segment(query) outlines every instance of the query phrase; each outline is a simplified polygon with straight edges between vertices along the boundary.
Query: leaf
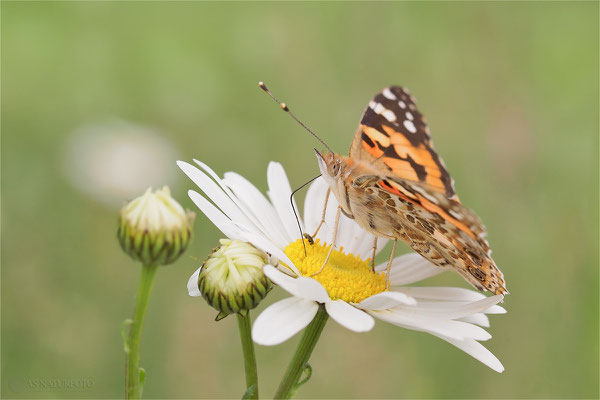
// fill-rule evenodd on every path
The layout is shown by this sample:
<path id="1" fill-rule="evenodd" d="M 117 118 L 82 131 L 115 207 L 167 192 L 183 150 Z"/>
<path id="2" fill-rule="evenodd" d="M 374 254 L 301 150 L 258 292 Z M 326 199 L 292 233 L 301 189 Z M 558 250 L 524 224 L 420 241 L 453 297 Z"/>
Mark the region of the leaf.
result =
<path id="1" fill-rule="evenodd" d="M 143 390 L 145 379 L 146 381 L 146 372 L 144 368 L 140 367 L 139 370 L 139 391 L 140 399 L 142 396 Z"/>
<path id="2" fill-rule="evenodd" d="M 124 350 L 127 355 L 130 351 L 128 337 L 128 329 L 130 325 L 134 322 L 133 319 L 125 319 L 122 324 L 121 327 L 121 334 L 123 342 Z"/>
<path id="3" fill-rule="evenodd" d="M 312 368 L 310 364 L 308 363 L 306 363 L 303 372 L 306 375 L 304 379 L 299 381 L 296 385 L 296 388 L 298 388 L 308 382 L 312 376 Z"/>
<path id="4" fill-rule="evenodd" d="M 300 387 L 309 381 L 312 376 L 312 368 L 310 364 L 306 362 L 303 372 L 306 375 L 304 379 L 302 379 L 290 389 L 290 397 L 288 398 L 293 398 Z"/>

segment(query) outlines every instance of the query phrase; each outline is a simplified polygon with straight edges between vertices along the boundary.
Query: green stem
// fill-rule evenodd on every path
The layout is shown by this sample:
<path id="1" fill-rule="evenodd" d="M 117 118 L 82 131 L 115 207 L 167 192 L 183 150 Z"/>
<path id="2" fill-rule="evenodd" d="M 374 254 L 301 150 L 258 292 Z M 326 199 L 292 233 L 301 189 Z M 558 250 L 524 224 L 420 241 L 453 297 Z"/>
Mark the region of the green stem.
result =
<path id="1" fill-rule="evenodd" d="M 129 332 L 126 374 L 126 397 L 129 399 L 141 399 L 140 380 L 139 355 L 140 339 L 144 318 L 157 267 L 154 265 L 143 265 L 142 269 L 141 278 L 137 293 L 136 304 L 132 321 Z"/>
<path id="2" fill-rule="evenodd" d="M 244 358 L 244 363 L 246 379 L 246 388 L 248 389 L 254 385 L 254 389 L 251 396 L 248 398 L 253 399 L 258 399 L 258 381 L 256 361 L 253 341 L 251 335 L 251 322 L 249 312 L 244 316 L 238 313 L 237 316 L 239 330 Z"/>
<path id="3" fill-rule="evenodd" d="M 327 321 L 328 315 L 325 309 L 324 305 L 320 305 L 318 312 L 312 321 L 305 330 L 297 349 L 280 384 L 274 397 L 276 399 L 290 399 L 296 386 L 316 344 Z"/>

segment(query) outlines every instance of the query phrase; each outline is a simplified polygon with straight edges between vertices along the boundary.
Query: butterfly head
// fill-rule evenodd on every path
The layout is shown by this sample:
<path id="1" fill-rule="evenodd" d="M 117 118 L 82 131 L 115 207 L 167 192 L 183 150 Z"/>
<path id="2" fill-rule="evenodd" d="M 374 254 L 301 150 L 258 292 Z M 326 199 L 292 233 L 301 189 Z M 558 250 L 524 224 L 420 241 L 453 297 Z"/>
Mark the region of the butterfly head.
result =
<path id="1" fill-rule="evenodd" d="M 343 167 L 342 160 L 340 156 L 336 154 L 331 152 L 326 154 L 321 154 L 318 150 L 314 149 L 317 156 L 320 171 L 323 177 L 328 184 L 331 185 L 339 178 L 343 171 Z"/>
<path id="2" fill-rule="evenodd" d="M 326 183 L 336 192 L 335 189 L 339 181 L 344 169 L 341 157 L 333 152 L 330 152 L 323 154 L 316 149 L 314 149 L 316 154 L 319 167 L 321 175 Z"/>
<path id="3" fill-rule="evenodd" d="M 354 218 L 349 202 L 346 184 L 346 177 L 351 173 L 352 167 L 352 163 L 348 159 L 332 152 L 323 155 L 315 149 L 321 175 L 336 198 L 346 216 L 350 218 Z"/>

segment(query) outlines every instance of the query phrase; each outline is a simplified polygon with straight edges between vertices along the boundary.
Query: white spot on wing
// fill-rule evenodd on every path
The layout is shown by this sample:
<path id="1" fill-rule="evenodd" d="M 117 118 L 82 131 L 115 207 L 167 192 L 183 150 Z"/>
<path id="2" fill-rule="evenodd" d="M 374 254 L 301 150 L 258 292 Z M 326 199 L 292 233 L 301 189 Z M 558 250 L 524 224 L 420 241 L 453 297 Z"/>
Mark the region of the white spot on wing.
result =
<path id="1" fill-rule="evenodd" d="M 399 106 L 403 109 L 406 108 L 406 103 L 405 105 L 404 101 L 400 101 L 398 102 Z"/>
<path id="2" fill-rule="evenodd" d="M 407 130 L 412 133 L 416 133 L 417 131 L 415 126 L 412 121 L 408 120 L 404 120 L 403 123 Z"/>
<path id="3" fill-rule="evenodd" d="M 397 118 L 396 119 L 396 115 L 391 111 L 386 109 L 385 110 L 381 115 L 389 121 L 391 122 L 395 122 Z"/>
<path id="4" fill-rule="evenodd" d="M 390 122 L 395 122 L 397 119 L 395 114 L 391 111 L 387 109 L 380 103 L 370 102 L 369 107 L 373 109 L 375 113 L 381 115 L 385 118 Z"/>
<path id="5" fill-rule="evenodd" d="M 406 116 L 409 120 L 413 121 L 414 119 L 413 115 L 409 112 L 406 112 Z"/>
<path id="6" fill-rule="evenodd" d="M 390 88 L 385 88 L 382 93 L 384 97 L 391 100 L 395 100 L 398 98 L 388 89 Z"/>

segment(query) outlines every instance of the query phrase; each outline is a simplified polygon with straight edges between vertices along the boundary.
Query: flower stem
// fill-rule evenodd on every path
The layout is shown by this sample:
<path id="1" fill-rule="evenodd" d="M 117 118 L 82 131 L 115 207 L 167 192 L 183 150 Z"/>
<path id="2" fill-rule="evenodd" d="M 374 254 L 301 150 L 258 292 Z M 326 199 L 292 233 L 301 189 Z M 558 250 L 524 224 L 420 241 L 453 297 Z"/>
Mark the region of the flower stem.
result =
<path id="1" fill-rule="evenodd" d="M 133 318 L 130 326 L 129 337 L 127 345 L 128 350 L 127 354 L 126 369 L 126 397 L 129 399 L 141 399 L 140 379 L 139 356 L 140 339 L 145 313 L 147 306 L 157 267 L 156 265 L 143 265 L 142 270 L 140 283 L 138 289 L 135 308 Z"/>
<path id="2" fill-rule="evenodd" d="M 274 397 L 276 399 L 288 399 L 292 396 L 298 382 L 315 346 L 328 319 L 328 315 L 325 309 L 324 305 L 320 305 L 319 309 L 313 320 L 306 329 L 303 335 L 296 351 L 280 384 Z"/>
<path id="3" fill-rule="evenodd" d="M 246 388 L 249 389 L 253 386 L 252 394 L 247 398 L 252 399 L 258 399 L 258 381 L 256 361 L 253 341 L 251 335 L 251 322 L 249 312 L 244 315 L 237 313 L 238 324 L 244 358 L 244 363 L 246 379 Z"/>

